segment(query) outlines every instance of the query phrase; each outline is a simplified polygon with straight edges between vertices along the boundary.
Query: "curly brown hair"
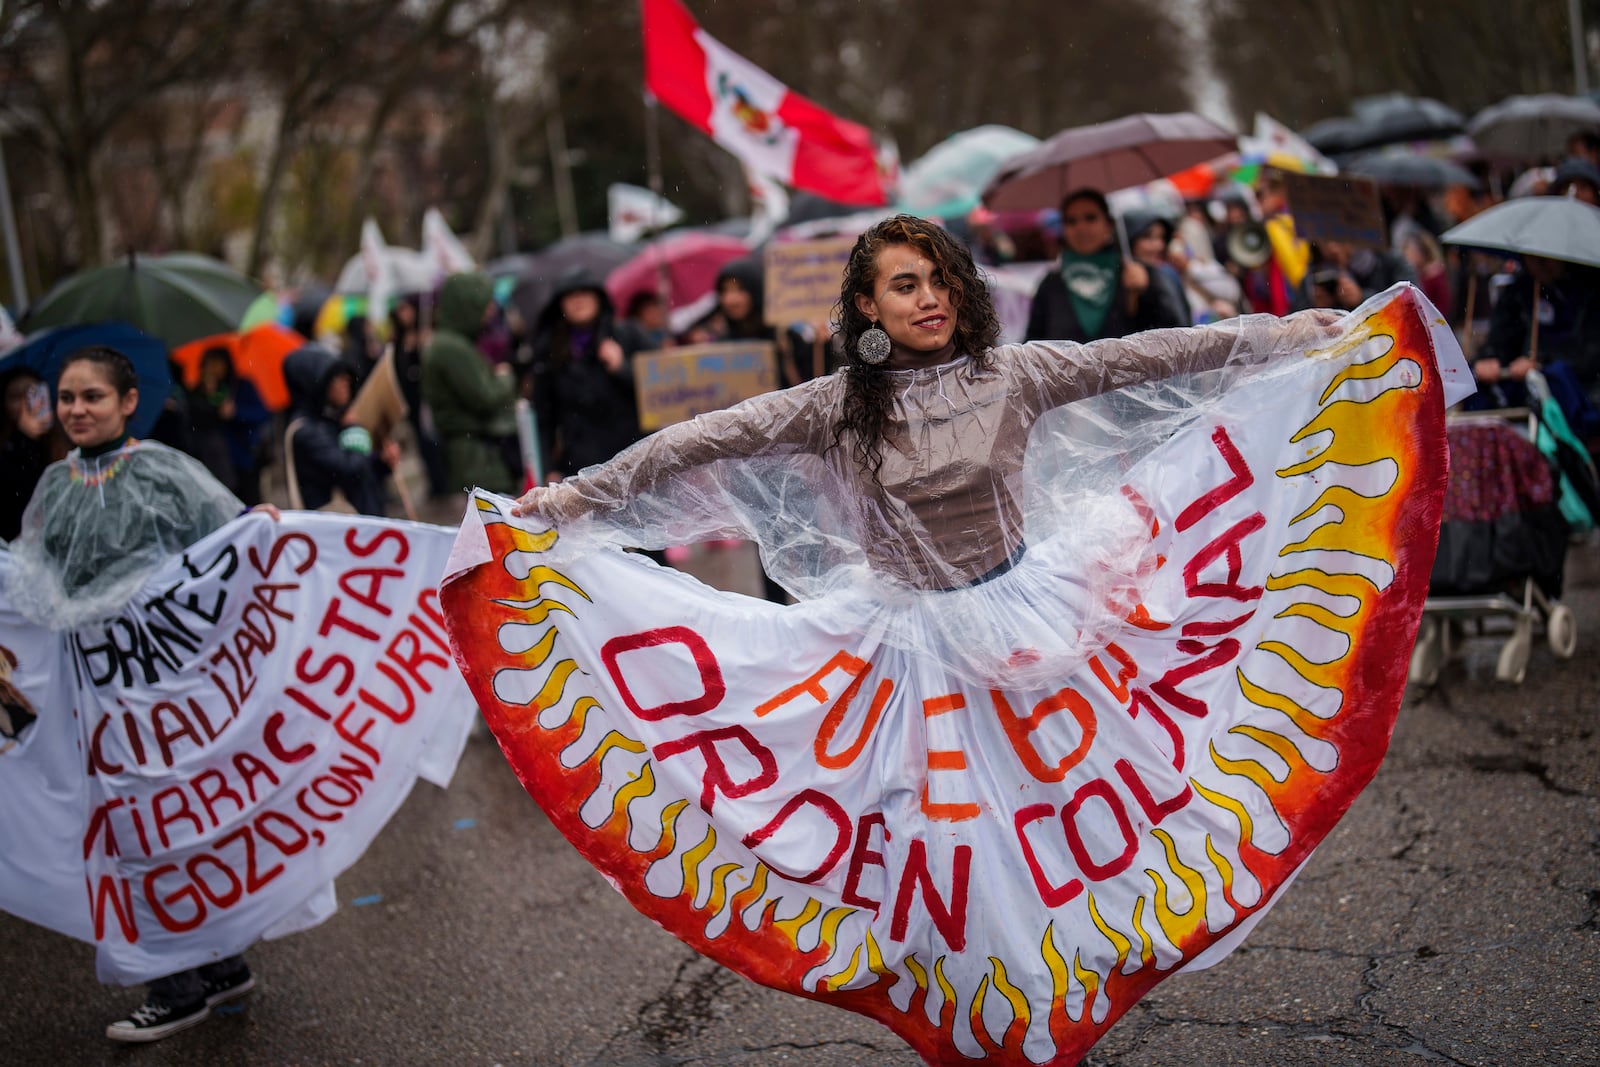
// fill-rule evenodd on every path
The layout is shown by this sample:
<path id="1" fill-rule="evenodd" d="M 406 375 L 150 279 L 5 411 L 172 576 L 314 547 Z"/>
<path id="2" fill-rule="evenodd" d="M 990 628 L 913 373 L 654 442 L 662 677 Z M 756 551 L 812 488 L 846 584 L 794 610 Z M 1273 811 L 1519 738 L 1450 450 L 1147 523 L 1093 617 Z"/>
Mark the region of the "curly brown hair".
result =
<path id="1" fill-rule="evenodd" d="M 882 440 L 889 413 L 891 395 L 889 375 L 884 365 L 865 364 L 857 354 L 858 338 L 875 324 L 856 306 L 856 294 L 871 296 L 876 280 L 878 252 L 889 246 L 910 245 L 933 262 L 945 281 L 956 320 L 954 339 L 956 352 L 970 356 L 980 368 L 987 368 L 1000 328 L 987 283 L 981 277 L 968 249 L 937 223 L 908 215 L 896 215 L 877 223 L 857 238 L 844 272 L 839 301 L 834 310 L 833 325 L 844 354 L 845 398 L 830 448 L 842 447 L 846 434 L 854 435 L 852 456 L 877 482 L 883 461 Z"/>

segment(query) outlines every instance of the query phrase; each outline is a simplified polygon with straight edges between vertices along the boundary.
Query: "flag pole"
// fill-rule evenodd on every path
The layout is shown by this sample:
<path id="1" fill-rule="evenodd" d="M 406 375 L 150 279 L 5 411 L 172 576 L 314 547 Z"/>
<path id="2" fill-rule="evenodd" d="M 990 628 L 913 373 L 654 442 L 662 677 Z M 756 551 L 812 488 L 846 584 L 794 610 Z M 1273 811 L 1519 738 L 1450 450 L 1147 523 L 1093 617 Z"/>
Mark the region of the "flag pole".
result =
<path id="1" fill-rule="evenodd" d="M 664 196 L 664 185 L 661 162 L 659 104 L 655 94 L 647 90 L 644 94 L 646 109 L 647 180 L 649 189 L 659 202 Z M 650 238 L 655 260 L 657 279 L 657 291 L 664 310 L 670 314 L 672 306 L 672 298 L 669 274 L 653 229 Z"/>

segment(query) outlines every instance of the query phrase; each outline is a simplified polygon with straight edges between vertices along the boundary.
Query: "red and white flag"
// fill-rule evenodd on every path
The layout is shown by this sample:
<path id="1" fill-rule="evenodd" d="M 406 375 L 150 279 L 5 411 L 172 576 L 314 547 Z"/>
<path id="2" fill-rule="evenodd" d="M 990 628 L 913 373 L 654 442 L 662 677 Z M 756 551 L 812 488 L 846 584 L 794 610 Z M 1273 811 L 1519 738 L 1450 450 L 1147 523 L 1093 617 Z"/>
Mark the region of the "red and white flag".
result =
<path id="1" fill-rule="evenodd" d="M 646 88 L 670 109 L 705 132 L 754 171 L 795 187 L 846 204 L 879 205 L 887 203 L 885 184 L 871 134 L 865 127 L 840 119 L 801 96 L 705 33 L 678 0 L 642 0 Z"/>

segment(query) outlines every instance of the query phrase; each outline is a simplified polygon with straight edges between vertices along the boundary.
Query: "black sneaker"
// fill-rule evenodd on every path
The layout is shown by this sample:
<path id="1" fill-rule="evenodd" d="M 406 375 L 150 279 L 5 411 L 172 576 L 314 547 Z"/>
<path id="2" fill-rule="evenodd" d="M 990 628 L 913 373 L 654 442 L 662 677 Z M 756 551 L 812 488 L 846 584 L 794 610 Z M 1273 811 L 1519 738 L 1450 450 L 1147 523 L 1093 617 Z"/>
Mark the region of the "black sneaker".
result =
<path id="1" fill-rule="evenodd" d="M 205 1003 L 207 1007 L 212 1007 L 247 994 L 255 987 L 255 978 L 247 966 L 225 977 L 204 979 L 204 987 Z"/>
<path id="2" fill-rule="evenodd" d="M 209 1015 L 209 1005 L 203 1000 L 176 1006 L 151 998 L 132 1012 L 128 1018 L 114 1022 L 107 1027 L 106 1036 L 111 1040 L 123 1042 L 153 1042 L 205 1021 Z"/>

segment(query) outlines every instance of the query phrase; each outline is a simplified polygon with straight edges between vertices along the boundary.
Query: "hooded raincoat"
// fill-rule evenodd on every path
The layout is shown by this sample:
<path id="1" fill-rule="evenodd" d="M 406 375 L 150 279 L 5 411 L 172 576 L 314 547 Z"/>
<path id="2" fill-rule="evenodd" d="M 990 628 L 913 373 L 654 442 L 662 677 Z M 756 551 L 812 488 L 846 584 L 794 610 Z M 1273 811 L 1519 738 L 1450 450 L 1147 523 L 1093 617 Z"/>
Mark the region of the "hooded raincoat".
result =
<path id="1" fill-rule="evenodd" d="M 491 491 L 506 493 L 518 491 L 517 479 L 507 461 L 503 442 L 515 438 L 515 385 L 510 377 L 497 376 L 473 343 L 493 299 L 492 284 L 486 276 L 477 273 L 451 275 L 443 285 L 436 310 L 434 334 L 422 354 L 422 394 L 444 446 L 448 480 L 452 487 L 480 486 Z"/>
<path id="2" fill-rule="evenodd" d="M 335 489 L 340 490 L 359 513 L 382 516 L 385 512 L 383 481 L 389 468 L 370 450 L 370 437 L 363 439 L 364 449 L 347 447 L 340 419 L 344 409 L 330 409 L 326 391 L 335 377 L 341 373 L 356 377 L 356 367 L 318 344 L 309 344 L 290 354 L 283 363 L 283 375 L 291 396 L 294 414 L 291 444 L 295 475 L 304 508 L 315 510 L 329 503 Z"/>

